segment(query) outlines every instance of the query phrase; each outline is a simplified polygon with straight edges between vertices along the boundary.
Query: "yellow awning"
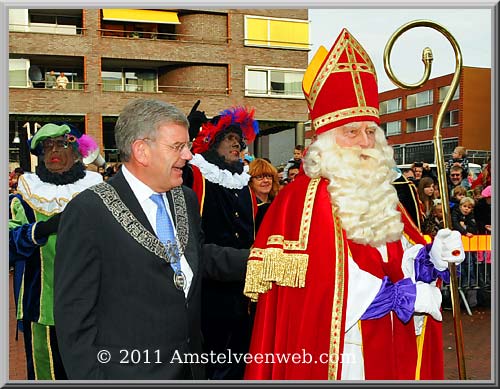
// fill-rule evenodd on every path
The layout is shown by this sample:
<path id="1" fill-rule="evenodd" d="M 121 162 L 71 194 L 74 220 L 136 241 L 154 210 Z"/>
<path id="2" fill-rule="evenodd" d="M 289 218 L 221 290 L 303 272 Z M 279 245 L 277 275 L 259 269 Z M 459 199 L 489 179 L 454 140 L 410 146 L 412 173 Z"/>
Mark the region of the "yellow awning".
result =
<path id="1" fill-rule="evenodd" d="M 177 12 L 139 9 L 102 9 L 103 15 L 103 20 L 114 21 L 127 21 L 145 23 L 179 24 L 180 24 L 178 17 Z"/>

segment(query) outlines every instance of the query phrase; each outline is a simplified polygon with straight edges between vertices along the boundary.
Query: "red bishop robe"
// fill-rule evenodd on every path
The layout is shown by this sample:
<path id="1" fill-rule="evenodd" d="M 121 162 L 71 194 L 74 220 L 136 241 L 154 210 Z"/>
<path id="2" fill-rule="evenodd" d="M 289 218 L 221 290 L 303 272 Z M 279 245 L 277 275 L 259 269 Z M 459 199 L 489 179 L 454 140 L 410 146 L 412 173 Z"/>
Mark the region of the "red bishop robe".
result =
<path id="1" fill-rule="evenodd" d="M 401 266 L 403 249 L 400 241 L 387 244 L 388 260 L 384 262 L 378 250 L 370 246 L 357 244 L 347 239 L 339 219 L 332 209 L 326 179 L 312 179 L 300 174 L 294 182 L 284 188 L 268 210 L 251 251 L 247 268 L 245 294 L 258 302 L 250 349 L 252 359 L 247 365 L 245 379 L 268 380 L 341 380 L 348 284 L 348 259 L 349 253 L 360 269 L 381 279 L 388 275 L 393 284 L 404 277 Z M 441 324 L 429 316 L 425 317 L 422 333 L 416 337 L 413 319 L 405 324 L 392 312 L 379 319 L 359 320 L 364 364 L 364 375 L 366 380 L 389 380 L 444 379 Z M 426 244 L 424 239 L 404 210 L 400 209 L 405 227 L 404 236 L 412 243 Z M 290 357 L 287 362 L 278 359 Z"/>

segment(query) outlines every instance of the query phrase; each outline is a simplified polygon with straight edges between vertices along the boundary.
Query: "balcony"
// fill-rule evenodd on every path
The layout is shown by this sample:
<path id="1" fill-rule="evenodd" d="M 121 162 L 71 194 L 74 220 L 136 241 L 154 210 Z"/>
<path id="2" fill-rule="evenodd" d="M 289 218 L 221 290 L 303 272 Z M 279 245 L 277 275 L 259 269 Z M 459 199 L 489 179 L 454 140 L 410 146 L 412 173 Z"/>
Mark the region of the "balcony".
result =
<path id="1" fill-rule="evenodd" d="M 84 31 L 83 24 L 82 9 L 9 9 L 9 32 L 16 32 L 63 35 L 83 35 Z"/>
<path id="2" fill-rule="evenodd" d="M 65 90 L 86 90 L 87 85 L 84 79 L 83 72 L 83 57 L 70 56 L 31 55 L 11 54 L 9 60 L 9 88 L 58 89 L 57 85 L 51 80 L 49 76 L 52 70 L 56 78 L 63 73 L 68 79 Z"/>

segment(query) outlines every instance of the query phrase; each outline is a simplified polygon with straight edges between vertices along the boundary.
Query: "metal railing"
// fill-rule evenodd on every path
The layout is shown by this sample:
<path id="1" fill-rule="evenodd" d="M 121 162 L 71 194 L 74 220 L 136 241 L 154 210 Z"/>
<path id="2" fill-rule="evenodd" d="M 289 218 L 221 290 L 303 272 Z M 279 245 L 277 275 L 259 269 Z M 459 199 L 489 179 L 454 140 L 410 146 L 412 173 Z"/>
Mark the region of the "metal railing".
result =
<path id="1" fill-rule="evenodd" d="M 492 264 L 491 251 L 491 235 L 475 235 L 471 237 L 462 236 L 462 241 L 464 245 L 465 255 L 465 259 L 457 268 L 458 291 L 464 307 L 469 315 L 472 315 L 471 308 L 477 305 L 484 305 L 490 303 L 491 293 L 491 276 L 492 272 L 491 268 Z M 448 284 L 443 284 L 442 288 L 443 298 L 443 303 L 446 307 L 446 297 L 450 295 L 450 288 Z"/>
<path id="2" fill-rule="evenodd" d="M 140 85 L 132 84 L 116 84 L 98 83 L 104 92 L 122 92 L 145 93 L 166 93 L 189 94 L 198 94 L 202 93 L 204 95 L 226 95 L 230 93 L 229 88 L 211 88 L 196 86 L 162 85 L 144 88 Z"/>
<path id="3" fill-rule="evenodd" d="M 74 25 L 64 25 L 44 23 L 35 23 L 21 24 L 9 23 L 9 32 L 20 32 L 24 33 L 45 34 L 67 35 L 80 36 L 86 36 L 86 28 L 78 27 Z"/>
<path id="4" fill-rule="evenodd" d="M 139 39 L 154 40 L 175 42 L 192 43 L 217 44 L 226 44 L 232 39 L 226 36 L 221 36 L 214 38 L 201 35 L 195 35 L 172 33 L 165 33 L 150 31 L 140 31 L 116 29 L 98 29 L 102 38 L 131 39 Z"/>
<path id="5" fill-rule="evenodd" d="M 87 83 L 74 81 L 69 81 L 65 88 L 61 87 L 60 88 L 56 85 L 52 86 L 53 82 L 43 80 L 39 81 L 34 81 L 28 80 L 24 82 L 9 82 L 9 88 L 24 88 L 43 89 L 47 89 L 70 90 L 86 90 Z"/>

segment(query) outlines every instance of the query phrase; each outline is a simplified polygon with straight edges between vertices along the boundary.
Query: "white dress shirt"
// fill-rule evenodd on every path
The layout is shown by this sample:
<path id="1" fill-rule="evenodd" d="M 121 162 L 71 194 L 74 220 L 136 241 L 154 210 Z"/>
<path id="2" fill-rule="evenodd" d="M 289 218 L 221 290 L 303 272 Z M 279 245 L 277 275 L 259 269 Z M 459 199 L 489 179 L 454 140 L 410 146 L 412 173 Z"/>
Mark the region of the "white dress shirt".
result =
<path id="1" fill-rule="evenodd" d="M 126 167 L 124 164 L 121 168 L 125 178 L 145 213 L 156 234 L 156 219 L 157 207 L 153 200 L 149 199 L 151 195 L 156 193 L 149 187 L 132 174 Z M 182 271 L 186 277 L 186 286 L 184 290 L 185 297 L 187 297 L 193 276 L 192 270 L 183 253 L 182 252 L 180 262 Z M 172 217 L 167 199 L 164 192 L 162 193 L 162 197 L 165 204 L 167 212 L 172 224 L 176 238 L 177 238 L 177 232 Z"/>

